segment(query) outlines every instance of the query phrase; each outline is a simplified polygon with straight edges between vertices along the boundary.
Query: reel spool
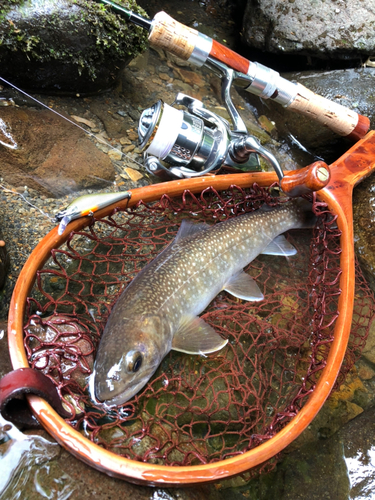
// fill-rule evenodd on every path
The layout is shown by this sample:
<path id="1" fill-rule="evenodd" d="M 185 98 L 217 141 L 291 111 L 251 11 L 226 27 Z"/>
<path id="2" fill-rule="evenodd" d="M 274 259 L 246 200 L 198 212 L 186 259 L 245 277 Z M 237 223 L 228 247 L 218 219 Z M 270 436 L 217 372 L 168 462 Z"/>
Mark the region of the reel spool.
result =
<path id="1" fill-rule="evenodd" d="M 231 130 L 228 122 L 224 119 L 204 108 L 203 103 L 184 94 L 178 94 L 174 104 L 186 106 L 187 110 L 177 109 L 164 103 L 160 100 L 142 113 L 139 124 L 138 132 L 140 144 L 140 149 L 145 151 L 145 166 L 148 171 L 165 179 L 188 178 L 199 176 L 209 173 L 218 173 L 224 164 L 233 167 L 237 166 L 239 171 L 254 170 L 259 170 L 259 164 L 255 155 L 248 154 L 244 162 L 236 164 L 229 155 L 230 144 L 236 136 Z M 259 153 L 263 152 L 264 148 L 258 143 Z"/>

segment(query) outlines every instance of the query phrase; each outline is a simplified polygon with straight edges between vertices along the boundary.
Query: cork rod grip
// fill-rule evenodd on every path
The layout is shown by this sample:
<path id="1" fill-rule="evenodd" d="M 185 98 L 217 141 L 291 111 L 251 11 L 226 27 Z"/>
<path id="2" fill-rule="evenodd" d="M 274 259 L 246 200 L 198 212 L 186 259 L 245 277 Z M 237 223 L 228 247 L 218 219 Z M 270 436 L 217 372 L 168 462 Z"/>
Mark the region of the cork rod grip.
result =
<path id="1" fill-rule="evenodd" d="M 288 108 L 309 117 L 326 126 L 341 136 L 345 136 L 356 141 L 364 137 L 370 126 L 370 122 L 368 118 L 359 114 L 352 110 L 312 92 L 301 84 L 297 84 L 298 90 L 297 95 Z"/>
<path id="2" fill-rule="evenodd" d="M 189 59 L 197 43 L 198 31 L 179 23 L 163 11 L 156 14 L 153 20 L 153 24 L 152 29 L 149 35 L 149 41 L 151 45 L 161 48 L 185 60 Z"/>

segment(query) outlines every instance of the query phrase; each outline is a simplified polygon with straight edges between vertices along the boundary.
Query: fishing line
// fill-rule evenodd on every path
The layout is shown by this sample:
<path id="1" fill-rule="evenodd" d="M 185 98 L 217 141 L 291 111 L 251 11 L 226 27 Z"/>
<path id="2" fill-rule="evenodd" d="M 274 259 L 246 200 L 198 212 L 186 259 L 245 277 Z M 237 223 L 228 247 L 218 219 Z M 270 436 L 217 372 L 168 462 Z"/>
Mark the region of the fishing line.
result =
<path id="1" fill-rule="evenodd" d="M 98 137 L 91 132 L 85 129 L 76 123 L 50 107 L 16 86 L 2 77 L 0 75 L 0 80 L 2 81 L 16 90 L 45 108 L 50 111 L 54 113 L 60 117 L 81 130 L 99 142 L 106 145 L 115 151 L 120 152 L 124 156 L 143 168 L 144 166 L 139 162 L 125 153 L 118 149 L 112 145 L 102 137 Z"/>
<path id="2" fill-rule="evenodd" d="M 25 201 L 28 205 L 37 210 L 43 215 L 49 219 L 54 222 L 54 217 L 52 217 L 46 213 L 38 207 L 27 200 L 23 194 L 17 192 L 7 188 L 4 185 L 0 184 L 0 188 L 5 192 L 11 193 L 20 197 Z"/>

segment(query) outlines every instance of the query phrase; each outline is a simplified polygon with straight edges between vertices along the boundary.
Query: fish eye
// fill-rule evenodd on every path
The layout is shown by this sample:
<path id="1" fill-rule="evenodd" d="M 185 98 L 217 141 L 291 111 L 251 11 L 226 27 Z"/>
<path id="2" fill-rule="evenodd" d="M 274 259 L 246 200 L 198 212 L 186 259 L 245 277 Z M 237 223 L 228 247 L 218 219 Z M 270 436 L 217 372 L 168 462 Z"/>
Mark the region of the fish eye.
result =
<path id="1" fill-rule="evenodd" d="M 127 371 L 130 372 L 136 373 L 140 368 L 142 364 L 143 358 L 142 354 L 138 351 L 132 351 L 127 354 L 126 359 L 127 357 Z"/>
<path id="2" fill-rule="evenodd" d="M 137 372 L 140 368 L 142 364 L 142 357 L 140 354 L 135 361 L 133 367 L 133 372 Z"/>

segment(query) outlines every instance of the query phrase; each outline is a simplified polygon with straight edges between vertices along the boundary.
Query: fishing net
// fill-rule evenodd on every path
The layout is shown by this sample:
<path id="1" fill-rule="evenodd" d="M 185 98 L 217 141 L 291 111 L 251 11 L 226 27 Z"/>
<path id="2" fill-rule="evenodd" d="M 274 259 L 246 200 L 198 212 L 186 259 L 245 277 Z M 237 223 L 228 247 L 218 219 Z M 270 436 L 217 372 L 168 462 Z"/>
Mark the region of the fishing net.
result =
<path id="1" fill-rule="evenodd" d="M 201 316 L 229 341 L 224 349 L 205 357 L 173 352 L 167 355 L 150 381 L 134 398 L 121 407 L 109 409 L 90 398 L 89 379 L 101 335 L 112 307 L 130 280 L 174 238 L 182 219 L 187 218 L 212 224 L 257 209 L 264 203 L 274 206 L 284 202 L 273 185 L 267 189 L 254 185 L 246 190 L 235 186 L 220 193 L 210 187 L 198 195 L 186 191 L 177 199 L 165 195 L 158 201 L 115 212 L 107 218 L 93 222 L 84 230 L 72 234 L 61 248 L 53 250 L 44 268 L 38 271 L 35 284 L 28 299 L 24 330 L 26 351 L 32 368 L 42 371 L 54 381 L 66 406 L 72 413 L 71 425 L 92 441 L 113 452 L 134 460 L 167 465 L 197 465 L 222 460 L 248 451 L 273 436 L 299 412 L 314 388 L 326 363 L 338 310 L 340 266 L 340 235 L 335 218 L 323 203 L 314 202 L 318 222 L 314 230 L 292 231 L 287 236 L 299 252 L 293 257 L 260 256 L 245 269 L 256 281 L 266 298 L 261 302 L 247 302 L 236 299 L 224 292 L 220 293 Z M 374 310 L 373 298 L 358 268 L 353 325 L 348 349 L 337 383 L 341 383 L 363 347 Z"/>

